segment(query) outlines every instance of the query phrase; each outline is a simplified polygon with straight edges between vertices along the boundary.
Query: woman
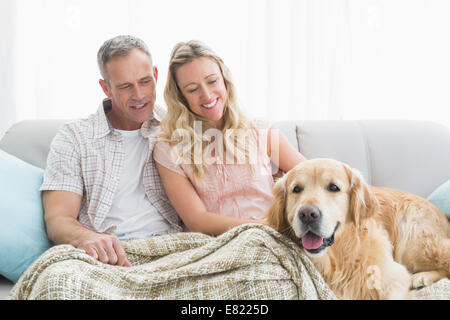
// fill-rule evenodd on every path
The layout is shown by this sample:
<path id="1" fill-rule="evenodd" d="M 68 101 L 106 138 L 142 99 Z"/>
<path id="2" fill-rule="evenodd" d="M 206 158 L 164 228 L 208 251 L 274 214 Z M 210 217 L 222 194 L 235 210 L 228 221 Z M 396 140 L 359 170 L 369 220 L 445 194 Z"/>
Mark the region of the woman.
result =
<path id="1" fill-rule="evenodd" d="M 264 216 L 272 201 L 272 188 L 274 184 L 272 173 L 271 159 L 282 171 L 286 172 L 304 159 L 278 130 L 261 121 L 252 121 L 246 118 L 238 107 L 235 90 L 230 73 L 221 58 L 199 41 L 190 41 L 186 43 L 177 43 L 172 52 L 164 95 L 168 110 L 167 116 L 161 123 L 161 134 L 153 153 L 154 158 L 168 197 L 181 218 L 190 231 L 218 235 L 238 225 L 252 222 L 265 223 Z"/>

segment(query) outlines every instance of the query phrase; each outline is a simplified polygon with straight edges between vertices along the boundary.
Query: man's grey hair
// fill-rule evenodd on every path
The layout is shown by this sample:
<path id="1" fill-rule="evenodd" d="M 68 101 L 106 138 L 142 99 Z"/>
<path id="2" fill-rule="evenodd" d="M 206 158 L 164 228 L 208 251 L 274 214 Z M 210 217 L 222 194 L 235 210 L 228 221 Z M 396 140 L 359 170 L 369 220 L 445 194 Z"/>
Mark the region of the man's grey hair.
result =
<path id="1" fill-rule="evenodd" d="M 108 76 L 106 70 L 106 65 L 108 61 L 117 56 L 127 56 L 132 50 L 136 48 L 141 50 L 149 56 L 150 60 L 152 59 L 150 52 L 147 46 L 144 41 L 136 37 L 128 35 L 120 35 L 115 37 L 104 42 L 100 48 L 97 54 L 97 60 L 101 75 L 106 82 L 109 82 Z"/>

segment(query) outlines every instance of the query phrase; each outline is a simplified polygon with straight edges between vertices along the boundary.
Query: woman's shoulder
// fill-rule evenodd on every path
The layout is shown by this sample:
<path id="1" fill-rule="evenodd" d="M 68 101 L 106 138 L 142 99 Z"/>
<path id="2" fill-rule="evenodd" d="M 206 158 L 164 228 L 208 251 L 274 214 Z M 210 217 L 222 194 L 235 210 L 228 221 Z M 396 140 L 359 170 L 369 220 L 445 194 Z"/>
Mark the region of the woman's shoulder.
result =
<path id="1" fill-rule="evenodd" d="M 273 125 L 273 122 L 265 119 L 258 118 L 254 118 L 249 121 L 251 128 L 259 130 L 266 130 L 270 129 Z"/>
<path id="2" fill-rule="evenodd" d="M 178 163 L 177 161 L 178 159 L 177 154 L 178 156 L 177 149 L 178 151 L 177 145 L 172 145 L 169 141 L 162 139 L 158 139 L 156 143 L 155 144 L 153 151 L 153 157 L 159 162 L 158 160 L 162 160 L 169 161 L 173 163 Z"/>
<path id="3" fill-rule="evenodd" d="M 165 140 L 167 139 L 158 138 L 156 141 L 154 148 L 155 152 L 158 148 L 158 150 L 169 150 L 171 147 L 169 141 Z"/>
<path id="4" fill-rule="evenodd" d="M 161 165 L 183 176 L 187 176 L 184 172 L 182 164 L 182 160 L 177 152 L 177 145 L 172 146 L 169 141 L 162 140 L 158 140 L 154 146 L 153 155 L 153 159 Z"/>

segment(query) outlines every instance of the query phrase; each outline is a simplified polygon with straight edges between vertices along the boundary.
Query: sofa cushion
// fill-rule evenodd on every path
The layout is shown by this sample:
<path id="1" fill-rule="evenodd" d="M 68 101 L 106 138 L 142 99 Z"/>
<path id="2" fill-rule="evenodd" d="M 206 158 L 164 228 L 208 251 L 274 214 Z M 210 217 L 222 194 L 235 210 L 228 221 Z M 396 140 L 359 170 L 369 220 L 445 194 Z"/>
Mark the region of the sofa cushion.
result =
<path id="1" fill-rule="evenodd" d="M 22 274 L 44 251 L 48 249 L 51 245 L 46 235 L 44 222 L 41 195 L 38 189 L 42 183 L 43 175 L 43 170 L 27 163 L 1 150 L 0 151 L 0 193 L 1 197 L 0 204 L 0 274 L 12 281 L 16 282 Z"/>
<path id="2" fill-rule="evenodd" d="M 320 158 L 331 158 L 343 162 L 360 171 L 364 177 L 367 183 L 372 184 L 372 179 L 368 157 L 368 147 L 359 121 L 352 121 L 348 120 L 344 121 L 338 120 L 323 121 L 319 120 L 308 120 L 306 121 L 301 121 L 297 123 L 297 137 L 299 144 L 299 150 L 307 159 Z"/>
<path id="3" fill-rule="evenodd" d="M 428 198 L 428 200 L 441 210 L 447 217 L 450 221 L 450 180 L 439 186 L 436 190 L 432 192 Z"/>
<path id="4" fill-rule="evenodd" d="M 372 185 L 394 188 L 409 192 L 425 198 L 450 177 L 450 134 L 449 128 L 432 122 L 424 121 L 389 120 L 379 121 L 373 120 L 360 121 L 368 147 L 372 180 Z"/>
<path id="5" fill-rule="evenodd" d="M 332 121 L 311 120 L 298 122 L 297 133 L 300 151 L 308 159 L 321 157 L 332 158 L 346 163 L 359 170 L 370 185 L 398 189 L 425 197 L 450 177 L 450 129 L 442 125 L 426 121 L 390 120 L 338 120 Z"/>
<path id="6" fill-rule="evenodd" d="M 49 120 L 25 120 L 16 123 L 8 129 L 4 136 L 0 141 L 0 149 L 31 164 L 40 168 L 45 168 L 47 157 L 50 147 L 51 142 L 59 129 L 68 120 L 58 120 L 53 119 Z"/>

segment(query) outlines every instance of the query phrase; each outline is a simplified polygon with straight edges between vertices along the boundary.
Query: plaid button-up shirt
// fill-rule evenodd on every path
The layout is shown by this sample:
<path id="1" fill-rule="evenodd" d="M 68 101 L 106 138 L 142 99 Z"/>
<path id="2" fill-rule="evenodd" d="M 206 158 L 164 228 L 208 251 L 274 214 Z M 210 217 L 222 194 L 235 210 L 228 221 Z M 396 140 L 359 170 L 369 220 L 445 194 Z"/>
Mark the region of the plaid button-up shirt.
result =
<path id="1" fill-rule="evenodd" d="M 85 119 L 78 120 L 64 125 L 52 141 L 44 175 L 44 180 L 40 190 L 60 190 L 73 192 L 83 196 L 82 204 L 78 219 L 81 224 L 88 228 L 97 232 L 112 234 L 116 226 L 109 221 L 108 216 L 115 195 L 124 161 L 123 143 L 121 134 L 114 130 L 107 119 L 105 113 L 111 109 L 111 100 L 105 100 L 101 105 L 96 113 Z M 148 160 L 144 168 L 143 183 L 146 194 L 151 203 L 170 224 L 168 234 L 183 231 L 184 227 L 182 222 L 166 195 L 163 185 L 153 159 L 152 154 L 159 130 L 160 120 L 166 111 L 155 104 L 155 106 L 152 119 L 143 124 L 140 130 L 142 136 L 148 139 L 149 147 Z"/>

